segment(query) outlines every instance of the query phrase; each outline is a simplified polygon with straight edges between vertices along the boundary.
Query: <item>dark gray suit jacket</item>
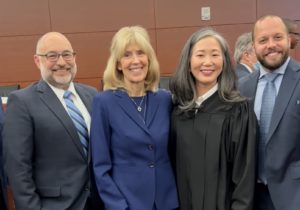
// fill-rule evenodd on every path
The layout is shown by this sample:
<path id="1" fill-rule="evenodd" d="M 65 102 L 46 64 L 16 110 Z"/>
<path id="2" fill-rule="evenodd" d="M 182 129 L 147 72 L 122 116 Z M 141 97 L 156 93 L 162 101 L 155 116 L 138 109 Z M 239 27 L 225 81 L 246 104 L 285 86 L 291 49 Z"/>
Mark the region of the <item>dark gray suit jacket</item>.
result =
<path id="1" fill-rule="evenodd" d="M 236 74 L 239 79 L 241 79 L 241 78 L 246 76 L 250 74 L 252 72 L 249 72 L 249 71 L 245 66 L 241 64 L 237 64 L 236 67 Z"/>
<path id="2" fill-rule="evenodd" d="M 2 202 L 0 205 L 1 209 L 6 210 L 7 208 L 7 204 L 6 197 L 7 199 L 6 192 L 6 178 L 3 169 L 3 163 L 2 146 L 2 134 L 1 136 L 2 131 L 2 127 L 4 115 L 2 107 L 2 103 L 1 96 L 0 97 L 0 194 Z"/>
<path id="3" fill-rule="evenodd" d="M 288 65 L 281 84 L 276 100 L 272 117 L 266 150 L 266 169 L 268 186 L 272 200 L 275 206 L 276 210 L 299 210 L 300 206 L 300 64 L 291 59 Z M 240 88 L 242 95 L 249 97 L 254 102 L 259 75 L 260 71 L 256 71 L 240 81 Z"/>
<path id="4" fill-rule="evenodd" d="M 24 89 L 20 90 L 9 95 L 7 110 L 3 130 L 4 164 L 13 193 L 16 209 L 17 210 L 83 210 L 90 193 L 89 163 L 90 159 L 85 156 L 75 127 L 70 117 L 57 97 L 45 81 L 40 81 Z M 93 96 L 98 92 L 91 87 L 75 83 L 75 88 L 90 113 Z"/>

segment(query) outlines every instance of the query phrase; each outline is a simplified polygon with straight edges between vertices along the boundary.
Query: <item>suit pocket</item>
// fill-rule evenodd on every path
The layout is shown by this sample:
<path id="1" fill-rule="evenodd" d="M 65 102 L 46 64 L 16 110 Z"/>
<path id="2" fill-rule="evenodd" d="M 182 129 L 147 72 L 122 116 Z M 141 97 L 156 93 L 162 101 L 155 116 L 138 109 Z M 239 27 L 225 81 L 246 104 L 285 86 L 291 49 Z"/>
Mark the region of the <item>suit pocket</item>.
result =
<path id="1" fill-rule="evenodd" d="M 61 195 L 61 191 L 60 187 L 39 187 L 37 190 L 40 196 L 43 197 L 59 197 Z"/>

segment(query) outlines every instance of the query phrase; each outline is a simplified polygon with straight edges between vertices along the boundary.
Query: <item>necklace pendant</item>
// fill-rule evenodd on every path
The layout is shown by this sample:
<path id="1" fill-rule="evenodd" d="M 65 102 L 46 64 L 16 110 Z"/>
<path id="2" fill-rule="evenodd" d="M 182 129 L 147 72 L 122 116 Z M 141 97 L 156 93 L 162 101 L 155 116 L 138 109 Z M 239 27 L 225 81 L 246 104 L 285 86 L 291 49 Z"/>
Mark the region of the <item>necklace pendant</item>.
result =
<path id="1" fill-rule="evenodd" d="M 139 106 L 138 105 L 137 109 L 140 113 L 142 110 L 143 109 Z"/>

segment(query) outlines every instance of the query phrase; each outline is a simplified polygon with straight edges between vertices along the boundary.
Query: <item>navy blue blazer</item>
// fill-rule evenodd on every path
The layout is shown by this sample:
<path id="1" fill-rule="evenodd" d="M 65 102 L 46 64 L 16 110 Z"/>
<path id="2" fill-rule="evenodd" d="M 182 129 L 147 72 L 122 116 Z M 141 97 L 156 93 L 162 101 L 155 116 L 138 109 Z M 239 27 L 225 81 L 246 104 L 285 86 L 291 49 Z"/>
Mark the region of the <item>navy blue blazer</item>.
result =
<path id="1" fill-rule="evenodd" d="M 178 207 L 178 201 L 175 181 L 168 154 L 168 144 L 170 120 L 171 109 L 172 105 L 171 100 L 171 96 L 169 92 L 161 90 L 157 92 L 148 92 L 146 101 L 147 103 L 146 123 L 144 123 L 134 104 L 130 99 L 125 91 L 117 90 L 109 90 L 98 94 L 94 99 L 93 106 L 91 132 L 91 140 L 93 167 L 98 190 L 107 210 L 152 210 L 154 202 L 158 210 L 170 210 Z"/>
<path id="2" fill-rule="evenodd" d="M 268 137 L 266 151 L 266 169 L 268 186 L 272 200 L 277 210 L 299 210 L 300 204 L 300 131 L 299 127 L 300 123 L 300 64 L 291 59 L 288 65 L 281 84 L 275 104 Z M 240 90 L 243 95 L 252 99 L 252 107 L 255 99 L 256 90 L 260 71 L 256 71 L 240 81 Z"/>

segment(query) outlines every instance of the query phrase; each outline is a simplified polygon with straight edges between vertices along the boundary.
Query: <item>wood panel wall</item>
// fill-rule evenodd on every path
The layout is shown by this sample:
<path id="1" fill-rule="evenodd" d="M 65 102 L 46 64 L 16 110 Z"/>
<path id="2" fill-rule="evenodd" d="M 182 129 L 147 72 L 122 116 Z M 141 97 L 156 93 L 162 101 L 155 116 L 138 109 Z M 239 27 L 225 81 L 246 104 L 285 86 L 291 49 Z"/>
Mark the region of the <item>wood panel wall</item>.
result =
<path id="1" fill-rule="evenodd" d="M 109 53 L 109 48 L 112 36 L 120 27 L 128 25 L 141 25 L 148 29 L 161 66 L 161 75 L 172 75 L 177 63 L 178 57 L 185 41 L 193 32 L 204 26 L 211 26 L 224 35 L 228 41 L 232 51 L 236 38 L 242 33 L 250 31 L 255 20 L 262 15 L 273 14 L 297 20 L 300 27 L 300 0 L 286 0 L 283 5 L 282 0 L 232 0 L 228 1 L 210 0 L 130 0 L 123 1 L 113 0 L 91 0 L 87 1 L 77 0 L 45 0 L 41 1 L 31 0 L 22 1 L 16 0 L 0 0 L 0 85 L 13 84 L 19 83 L 23 88 L 40 78 L 40 74 L 33 61 L 36 42 L 40 36 L 49 31 L 58 31 L 64 33 L 70 40 L 77 53 L 78 74 L 75 80 L 100 88 L 100 83 Z M 200 8 L 208 5 L 211 9 L 211 21 L 201 21 L 201 9 Z M 293 57 L 300 60 L 300 47 L 292 52 Z"/>

